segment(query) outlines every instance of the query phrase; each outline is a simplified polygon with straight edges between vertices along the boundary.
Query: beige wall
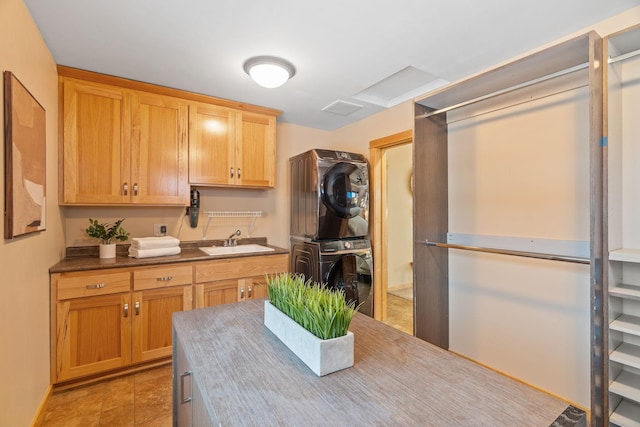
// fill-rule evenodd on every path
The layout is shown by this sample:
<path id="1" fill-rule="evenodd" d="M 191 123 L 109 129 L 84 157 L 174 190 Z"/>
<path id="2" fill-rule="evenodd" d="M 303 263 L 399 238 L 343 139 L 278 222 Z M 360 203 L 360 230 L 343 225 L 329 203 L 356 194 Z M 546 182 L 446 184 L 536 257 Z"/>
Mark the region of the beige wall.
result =
<path id="1" fill-rule="evenodd" d="M 57 204 L 57 117 L 57 75 L 54 61 L 33 22 L 27 9 L 21 0 L 1 0 L 0 8 L 0 71 L 8 70 L 14 73 L 46 110 L 47 206 L 46 231 L 11 240 L 1 240 L 0 249 L 0 349 L 0 427 L 29 425 L 48 391 L 49 383 L 49 287 L 48 268 L 61 259 L 64 243 L 60 214 Z M 0 190 L 0 197 L 4 198 L 4 191 Z M 3 150 L 0 154 L 4 165 Z"/>

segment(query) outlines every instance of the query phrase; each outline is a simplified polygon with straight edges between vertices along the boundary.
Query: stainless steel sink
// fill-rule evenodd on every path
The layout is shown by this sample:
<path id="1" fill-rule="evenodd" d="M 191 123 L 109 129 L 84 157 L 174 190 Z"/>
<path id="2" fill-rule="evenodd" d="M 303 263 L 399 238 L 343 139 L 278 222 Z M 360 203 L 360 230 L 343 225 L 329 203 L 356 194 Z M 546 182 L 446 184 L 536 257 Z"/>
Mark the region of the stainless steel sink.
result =
<path id="1" fill-rule="evenodd" d="M 227 247 L 223 246 L 201 247 L 199 249 L 208 255 L 220 255 L 239 254 L 252 253 L 267 252 L 272 251 L 275 249 L 264 246 L 256 244 L 245 244 L 247 245 L 229 246 Z"/>

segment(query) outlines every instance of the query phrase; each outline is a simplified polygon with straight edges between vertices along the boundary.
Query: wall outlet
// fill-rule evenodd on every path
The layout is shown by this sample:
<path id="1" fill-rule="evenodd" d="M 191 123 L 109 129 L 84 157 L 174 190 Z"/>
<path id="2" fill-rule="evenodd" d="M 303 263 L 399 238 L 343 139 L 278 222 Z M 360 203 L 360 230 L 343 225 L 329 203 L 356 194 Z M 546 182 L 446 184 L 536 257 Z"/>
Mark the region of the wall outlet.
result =
<path id="1" fill-rule="evenodd" d="M 154 236 L 160 237 L 161 236 L 166 236 L 167 234 L 167 225 L 165 224 L 154 224 Z"/>

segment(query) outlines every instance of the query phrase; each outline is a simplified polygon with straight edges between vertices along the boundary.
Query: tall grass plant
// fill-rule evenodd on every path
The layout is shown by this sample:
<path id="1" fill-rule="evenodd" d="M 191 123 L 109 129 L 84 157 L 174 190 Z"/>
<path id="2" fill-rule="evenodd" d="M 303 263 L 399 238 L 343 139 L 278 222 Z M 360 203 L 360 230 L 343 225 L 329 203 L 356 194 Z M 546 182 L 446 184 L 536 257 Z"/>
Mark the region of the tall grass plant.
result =
<path id="1" fill-rule="evenodd" d="M 301 274 L 284 273 L 266 277 L 270 303 L 317 337 L 321 339 L 331 339 L 347 335 L 349 325 L 358 308 L 354 302 L 347 303 L 343 290 L 333 290 L 324 285 L 306 281 Z"/>

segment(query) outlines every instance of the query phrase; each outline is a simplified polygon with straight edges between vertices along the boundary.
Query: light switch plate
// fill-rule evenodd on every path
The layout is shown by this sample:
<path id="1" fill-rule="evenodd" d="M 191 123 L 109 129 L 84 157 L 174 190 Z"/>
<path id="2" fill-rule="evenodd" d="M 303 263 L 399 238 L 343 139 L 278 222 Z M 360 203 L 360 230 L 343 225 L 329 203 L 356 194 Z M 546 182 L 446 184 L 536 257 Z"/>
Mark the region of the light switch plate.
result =
<path id="1" fill-rule="evenodd" d="M 165 224 L 154 224 L 154 233 L 153 235 L 157 237 L 166 236 L 167 234 L 167 225 Z"/>

